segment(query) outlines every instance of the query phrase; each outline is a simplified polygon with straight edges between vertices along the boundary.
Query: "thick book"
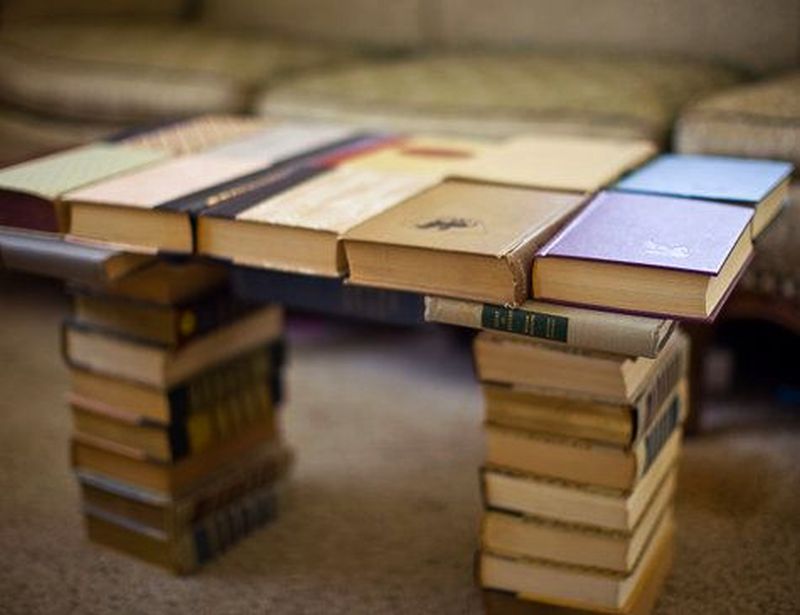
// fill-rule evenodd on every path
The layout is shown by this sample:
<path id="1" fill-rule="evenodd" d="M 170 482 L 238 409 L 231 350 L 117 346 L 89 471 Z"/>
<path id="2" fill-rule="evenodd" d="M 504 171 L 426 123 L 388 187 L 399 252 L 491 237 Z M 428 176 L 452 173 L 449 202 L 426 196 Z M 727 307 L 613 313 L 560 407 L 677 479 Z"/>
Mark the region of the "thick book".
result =
<path id="1" fill-rule="evenodd" d="M 612 573 L 593 568 L 568 565 L 521 557 L 512 557 L 484 551 L 480 555 L 478 567 L 478 578 L 482 587 L 518 593 L 524 599 L 577 608 L 610 613 L 625 612 L 637 593 L 637 589 L 648 577 L 648 571 L 658 566 L 658 561 L 666 558 L 671 550 L 675 532 L 674 514 L 670 511 L 660 522 L 636 567 L 628 574 Z"/>
<path id="2" fill-rule="evenodd" d="M 146 264 L 125 275 L 92 283 L 76 284 L 77 288 L 88 288 L 94 293 L 132 300 L 171 306 L 186 303 L 224 287 L 228 280 L 228 269 L 222 264 L 205 259 L 187 258 L 167 259 L 141 255 L 130 255 L 147 259 Z"/>
<path id="3" fill-rule="evenodd" d="M 279 304 L 288 309 L 292 309 L 401 326 L 415 326 L 423 323 L 424 304 L 422 295 L 415 293 L 347 284 L 337 278 L 305 275 L 236 266 L 231 273 L 232 292 L 246 301 Z"/>
<path id="4" fill-rule="evenodd" d="M 176 349 L 157 344 L 143 342 L 83 326 L 73 322 L 65 323 L 63 331 L 63 352 L 68 365 L 151 386 L 168 389 L 242 353 L 263 346 L 280 338 L 283 332 L 283 314 L 278 306 L 267 306 L 255 310 L 234 322 L 219 328 Z"/>
<path id="5" fill-rule="evenodd" d="M 197 153 L 178 157 L 150 167 L 70 192 L 63 197 L 72 214 L 70 233 L 88 240 L 126 246 L 132 251 L 151 252 L 192 253 L 194 249 L 193 226 L 195 216 L 206 208 L 217 204 L 220 189 L 236 190 L 237 183 L 248 181 L 253 174 L 261 173 L 276 164 L 347 138 L 352 135 L 352 129 L 328 125 L 283 123 L 272 125 L 246 137 Z"/>
<path id="6" fill-rule="evenodd" d="M 475 365 L 479 381 L 512 385 L 520 389 L 529 389 L 538 393 L 578 398 L 585 398 L 617 404 L 628 405 L 634 403 L 653 377 L 675 352 L 674 348 L 686 346 L 687 342 L 680 332 L 672 335 L 662 351 L 654 359 L 560 348 L 549 344 L 537 343 L 487 331 L 477 335 L 473 345 Z"/>
<path id="7" fill-rule="evenodd" d="M 629 446 L 639 441 L 653 423 L 665 409 L 664 404 L 674 392 L 676 387 L 687 388 L 688 348 L 684 343 L 673 347 L 671 356 L 659 364 L 652 374 L 645 388 L 631 404 L 615 404 L 592 399 L 542 393 L 529 389 L 500 384 L 484 383 L 481 387 L 484 399 L 486 421 L 497 425 L 595 441 L 621 446 Z"/>
<path id="8" fill-rule="evenodd" d="M 645 570 L 625 604 L 619 609 L 600 609 L 593 605 L 578 605 L 568 606 L 533 600 L 525 596 L 512 591 L 483 590 L 484 607 L 487 615 L 593 615 L 600 613 L 619 615 L 651 615 L 658 601 L 670 572 L 674 558 L 674 541 L 665 544 L 658 556 L 654 557 L 651 565 Z"/>
<path id="9" fill-rule="evenodd" d="M 175 498 L 143 489 L 100 475 L 80 470 L 76 473 L 80 486 L 83 503 L 97 510 L 130 520 L 141 526 L 174 536 L 209 513 L 224 507 L 249 491 L 277 483 L 288 473 L 292 460 L 291 452 L 284 446 L 273 443 L 258 450 L 253 454 L 217 470 L 197 488 L 182 497 Z"/>
<path id="10" fill-rule="evenodd" d="M 164 122 L 154 125 L 125 130 L 107 138 L 106 141 L 132 146 L 167 151 L 174 155 L 187 155 L 207 150 L 227 142 L 239 139 L 266 128 L 269 123 L 267 119 L 241 115 L 206 114 L 181 120 Z"/>
<path id="11" fill-rule="evenodd" d="M 252 423 L 249 428 L 218 442 L 202 451 L 173 463 L 149 459 L 139 451 L 101 439 L 74 433 L 72 441 L 72 465 L 75 470 L 102 476 L 168 497 L 182 497 L 198 487 L 222 467 L 251 454 L 270 443 L 278 443 L 280 439 L 273 416 Z"/>
<path id="12" fill-rule="evenodd" d="M 344 234 L 344 244 L 352 283 L 505 304 L 519 304 L 530 296 L 530 265 L 534 254 L 580 207 L 585 199 L 579 195 L 461 181 L 446 181 L 362 223 Z"/>
<path id="13" fill-rule="evenodd" d="M 122 517 L 97 509 L 90 505 L 84 505 L 85 523 L 90 541 L 106 546 L 167 569 L 177 574 L 188 574 L 224 552 L 256 529 L 275 518 L 277 507 L 276 495 L 272 486 L 264 486 L 247 492 L 224 507 L 208 513 L 181 532 L 173 535 L 146 527 Z"/>
<path id="14" fill-rule="evenodd" d="M 279 339 L 255 350 L 242 353 L 226 361 L 217 364 L 181 383 L 168 389 L 143 385 L 136 382 L 73 366 L 69 368 L 70 390 L 67 399 L 69 403 L 92 409 L 113 411 L 135 416 L 141 420 L 165 425 L 191 421 L 191 415 L 213 411 L 222 406 L 228 397 L 243 389 L 247 389 L 267 383 L 275 406 L 281 404 L 283 391 L 281 375 L 285 352 L 283 341 Z"/>
<path id="15" fill-rule="evenodd" d="M 6 268 L 32 274 L 56 278 L 76 283 L 90 285 L 103 285 L 118 279 L 153 263 L 153 257 L 67 241 L 63 236 L 53 233 L 3 228 L 0 231 L 0 265 Z"/>
<path id="16" fill-rule="evenodd" d="M 612 531 L 631 532 L 638 524 L 658 490 L 676 466 L 681 448 L 680 436 L 669 439 L 650 469 L 631 491 L 626 491 L 582 484 L 500 468 L 484 467 L 481 472 L 481 486 L 485 507 L 567 523 L 573 523 Z"/>
<path id="17" fill-rule="evenodd" d="M 790 162 L 705 155 L 663 154 L 625 177 L 616 184 L 615 189 L 626 191 L 726 202 L 751 208 L 754 212 L 751 224 L 752 237 L 759 235 L 778 214 L 788 199 L 788 183 L 794 167 Z"/>
<path id="18" fill-rule="evenodd" d="M 752 256 L 753 252 L 749 226 L 753 213 L 751 209 L 722 203 L 681 198 L 607 191 L 597 195 L 583 211 L 536 254 L 533 270 L 533 294 L 538 299 L 630 312 L 653 314 L 676 318 L 710 320 L 716 315 Z"/>
<path id="19" fill-rule="evenodd" d="M 513 471 L 545 476 L 577 483 L 627 491 L 632 490 L 645 475 L 672 438 L 680 437 L 685 405 L 680 392 L 668 402 L 668 409 L 652 426 L 641 442 L 630 450 L 589 441 L 551 436 L 539 433 L 486 425 L 486 463 L 488 467 L 504 468 Z"/>
<path id="20" fill-rule="evenodd" d="M 204 211 L 197 221 L 197 249 L 200 254 L 231 260 L 235 263 L 293 272 L 338 277 L 347 274 L 347 263 L 340 237 L 353 227 L 410 198 L 435 185 L 440 180 L 418 175 L 396 174 L 351 168 L 300 167 L 296 169 L 279 170 L 264 178 L 264 189 L 253 192 L 253 197 L 232 207 L 216 206 Z M 270 176 L 273 190 L 269 190 Z"/>
<path id="21" fill-rule="evenodd" d="M 673 503 L 676 485 L 676 479 L 674 471 L 659 489 L 636 526 L 629 532 L 617 532 L 534 517 L 493 510 L 486 511 L 482 519 L 481 532 L 481 549 L 501 555 L 505 554 L 624 573 L 632 571 L 642 554 L 658 523 Z"/>
<path id="22" fill-rule="evenodd" d="M 617 314 L 537 301 L 527 301 L 516 308 L 433 296 L 426 296 L 425 301 L 425 320 L 477 329 L 500 331 L 517 336 L 556 343 L 572 347 L 631 356 L 655 357 L 667 341 L 676 323 L 669 319 Z"/>
<path id="23" fill-rule="evenodd" d="M 168 153 L 158 150 L 107 143 L 98 143 L 70 149 L 17 164 L 0 170 L 0 227 L 9 227 L 55 233 L 67 233 L 69 226 L 69 212 L 62 202 L 62 196 L 67 192 L 105 179 L 124 172 L 144 167 L 168 157 Z"/>
<path id="24" fill-rule="evenodd" d="M 275 406 L 268 381 L 262 382 L 249 387 L 236 390 L 202 411 L 186 415 L 185 420 L 172 422 L 165 425 L 138 415 L 124 412 L 92 402 L 83 404 L 76 399 L 71 404 L 74 434 L 108 442 L 139 452 L 145 458 L 163 462 L 175 462 L 197 453 L 248 428 L 255 423 L 275 416 Z"/>
<path id="25" fill-rule="evenodd" d="M 217 328 L 231 323 L 255 309 L 255 305 L 237 299 L 224 287 L 219 291 L 176 305 L 166 305 L 77 290 L 73 292 L 72 320 L 78 324 L 99 330 L 104 330 L 147 342 L 151 342 L 173 347 L 177 347 L 208 333 Z"/>

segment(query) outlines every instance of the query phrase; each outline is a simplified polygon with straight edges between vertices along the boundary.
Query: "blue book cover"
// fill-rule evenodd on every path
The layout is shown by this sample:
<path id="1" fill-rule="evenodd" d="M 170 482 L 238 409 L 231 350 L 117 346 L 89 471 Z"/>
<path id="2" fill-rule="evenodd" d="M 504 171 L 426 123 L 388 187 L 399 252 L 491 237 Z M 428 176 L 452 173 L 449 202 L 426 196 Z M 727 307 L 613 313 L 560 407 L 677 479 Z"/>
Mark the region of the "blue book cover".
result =
<path id="1" fill-rule="evenodd" d="M 749 204 L 758 204 L 791 174 L 793 167 L 791 163 L 779 161 L 702 155 L 663 154 L 621 179 L 614 188 L 618 190 Z"/>

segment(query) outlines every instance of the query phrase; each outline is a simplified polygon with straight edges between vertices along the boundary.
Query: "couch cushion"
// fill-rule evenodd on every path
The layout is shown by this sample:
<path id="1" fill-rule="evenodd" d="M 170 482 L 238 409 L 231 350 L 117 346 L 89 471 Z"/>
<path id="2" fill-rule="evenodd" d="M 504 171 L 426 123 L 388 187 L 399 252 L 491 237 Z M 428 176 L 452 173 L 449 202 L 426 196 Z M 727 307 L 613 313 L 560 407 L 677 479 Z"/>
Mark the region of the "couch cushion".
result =
<path id="1" fill-rule="evenodd" d="M 305 75 L 267 91 L 256 107 L 257 112 L 278 116 L 309 116 L 324 119 L 355 122 L 393 129 L 464 133 L 499 136 L 537 129 L 554 132 L 663 138 L 681 105 L 713 89 L 733 83 L 737 78 L 733 71 L 705 64 L 675 61 L 528 52 L 497 54 L 440 55 L 390 62 L 363 62 L 321 74 Z"/>
<path id="2" fill-rule="evenodd" d="M 0 96 L 14 105 L 56 116 L 95 120 L 129 122 L 207 112 L 230 112 L 246 110 L 257 87 L 300 69 L 323 65 L 341 56 L 327 48 L 262 37 L 252 37 L 177 24 L 145 24 L 108 22 L 101 24 L 53 24 L 34 26 L 13 26 L 0 31 Z"/>
<path id="3" fill-rule="evenodd" d="M 789 160 L 800 168 L 800 71 L 795 71 L 774 79 L 728 90 L 709 96 L 684 111 L 678 121 L 675 134 L 675 148 L 681 152 L 722 154 L 773 158 Z"/>

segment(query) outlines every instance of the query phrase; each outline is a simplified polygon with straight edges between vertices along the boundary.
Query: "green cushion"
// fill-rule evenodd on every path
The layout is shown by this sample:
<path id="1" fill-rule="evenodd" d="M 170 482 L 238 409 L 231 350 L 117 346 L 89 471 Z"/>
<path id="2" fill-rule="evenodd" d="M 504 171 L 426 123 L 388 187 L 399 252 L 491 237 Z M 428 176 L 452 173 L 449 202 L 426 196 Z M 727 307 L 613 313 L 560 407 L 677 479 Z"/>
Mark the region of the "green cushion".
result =
<path id="1" fill-rule="evenodd" d="M 391 62 L 362 62 L 323 73 L 302 76 L 265 91 L 255 111 L 274 116 L 308 116 L 331 120 L 349 121 L 403 130 L 450 132 L 503 136 L 533 130 L 574 133 L 663 138 L 680 108 L 687 102 L 714 89 L 734 83 L 738 76 L 732 71 L 708 64 L 662 59 L 647 59 L 562 53 L 515 52 L 438 55 Z"/>

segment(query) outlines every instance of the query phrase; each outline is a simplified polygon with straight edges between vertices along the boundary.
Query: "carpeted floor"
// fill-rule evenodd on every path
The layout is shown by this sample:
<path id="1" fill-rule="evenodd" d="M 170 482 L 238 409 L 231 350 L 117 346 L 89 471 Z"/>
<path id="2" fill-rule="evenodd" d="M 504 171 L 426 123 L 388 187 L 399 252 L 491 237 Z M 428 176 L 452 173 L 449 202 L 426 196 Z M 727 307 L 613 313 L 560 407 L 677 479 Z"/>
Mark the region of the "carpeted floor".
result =
<path id="1" fill-rule="evenodd" d="M 287 437 L 299 455 L 279 519 L 191 578 L 176 578 L 126 557 L 89 544 L 83 537 L 77 492 L 67 464 L 68 413 L 61 398 L 67 385 L 58 349 L 58 324 L 68 305 L 57 285 L 18 277 L 0 277 L 0 613 L 183 613 L 370 614 L 479 613 L 481 604 L 470 572 L 480 514 L 476 470 L 481 459 L 480 406 L 467 347 L 442 331 L 388 332 L 354 326 L 324 326 L 307 322 L 293 328 L 285 421 Z M 769 407 L 762 402 L 718 401 L 710 410 L 706 434 L 685 446 L 678 498 L 679 541 L 676 564 L 657 613 L 800 613 L 800 411 Z"/>

